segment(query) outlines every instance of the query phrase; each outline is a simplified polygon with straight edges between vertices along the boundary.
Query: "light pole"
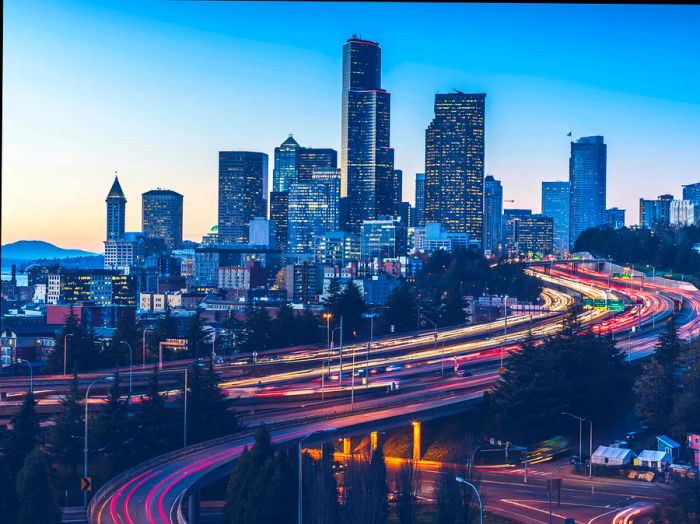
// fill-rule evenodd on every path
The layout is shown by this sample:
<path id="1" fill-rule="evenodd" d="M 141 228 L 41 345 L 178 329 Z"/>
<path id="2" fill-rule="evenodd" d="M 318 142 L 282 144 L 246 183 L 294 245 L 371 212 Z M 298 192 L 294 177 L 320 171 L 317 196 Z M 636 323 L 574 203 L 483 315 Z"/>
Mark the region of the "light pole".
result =
<path id="1" fill-rule="evenodd" d="M 91 387 L 97 382 L 101 380 L 112 382 L 115 380 L 115 376 L 108 376 L 106 377 L 101 377 L 94 380 L 90 383 L 86 391 L 85 398 L 84 432 L 84 465 L 83 476 L 87 478 L 88 476 L 88 417 L 89 395 Z M 87 492 L 84 492 L 84 507 L 87 507 Z"/>
<path id="2" fill-rule="evenodd" d="M 473 489 L 477 497 L 479 503 L 480 509 L 480 524 L 483 524 L 483 506 L 482 502 L 481 497 L 478 490 L 475 485 L 459 476 L 454 479 L 459 483 L 465 484 Z"/>
<path id="3" fill-rule="evenodd" d="M 184 382 L 183 393 L 184 397 L 183 414 L 183 449 L 187 444 L 187 403 L 188 381 L 188 366 L 185 366 L 184 371 Z"/>
<path id="4" fill-rule="evenodd" d="M 628 364 L 632 365 L 631 364 L 631 336 L 636 330 L 636 326 L 632 326 L 629 332 L 628 333 Z"/>
<path id="5" fill-rule="evenodd" d="M 500 365 L 499 372 L 503 373 L 502 372 L 504 368 L 504 354 L 505 346 L 507 339 L 507 327 L 508 307 L 507 305 L 508 297 L 506 294 L 504 297 L 504 338 L 501 347 L 500 361 Z"/>
<path id="6" fill-rule="evenodd" d="M 562 412 L 561 415 L 565 416 L 569 416 L 579 420 L 579 461 L 581 461 L 582 455 L 582 421 L 588 421 L 590 430 L 589 433 L 589 478 L 592 478 L 592 431 L 593 425 L 592 420 L 588 419 L 566 412 Z"/>
<path id="7" fill-rule="evenodd" d="M 129 404 L 131 404 L 132 394 L 132 384 L 133 362 L 133 351 L 131 346 L 128 342 L 124 341 L 120 341 L 120 344 L 125 344 L 129 349 Z"/>
<path id="8" fill-rule="evenodd" d="M 142 335 L 142 370 L 145 370 L 146 344 L 146 332 L 153 329 L 152 328 L 146 327 L 143 332 Z"/>
<path id="9" fill-rule="evenodd" d="M 438 336 L 437 331 L 437 327 L 436 323 L 426 316 L 423 313 L 420 318 L 429 322 L 433 325 L 434 329 L 434 352 L 436 349 Z M 444 375 L 444 344 L 441 354 L 441 375 Z"/>
<path id="10" fill-rule="evenodd" d="M 371 346 L 373 341 L 373 323 L 375 315 L 375 310 L 379 308 L 385 308 L 385 306 L 373 306 L 370 310 L 371 312 L 369 316 L 370 318 L 370 339 L 367 346 L 367 350 L 365 372 L 365 381 L 366 389 L 368 388 L 369 380 L 368 381 L 369 375 L 369 362 Z"/>
<path id="11" fill-rule="evenodd" d="M 304 441 L 314 435 L 322 433 L 332 432 L 336 430 L 336 428 L 326 428 L 328 429 L 317 430 L 310 433 L 305 436 L 299 440 L 298 445 L 298 524 L 302 524 L 302 453 L 302 445 Z"/>
<path id="12" fill-rule="evenodd" d="M 75 335 L 74 333 L 69 333 L 64 336 L 64 352 L 63 375 L 65 376 L 67 373 L 67 341 L 68 337 L 71 337 Z"/>
<path id="13" fill-rule="evenodd" d="M 17 358 L 17 361 L 25 364 L 28 366 L 30 373 L 30 394 L 34 395 L 33 394 L 33 368 L 29 362 L 30 361 L 24 360 L 26 359 Z"/>
<path id="14" fill-rule="evenodd" d="M 330 379 L 331 361 L 331 354 L 333 346 L 335 332 L 341 329 L 340 327 L 337 327 L 330 331 L 328 351 L 327 364 L 329 377 Z M 324 387 L 325 378 L 326 370 L 325 372 L 326 363 L 325 361 L 322 365 L 321 390 L 322 400 L 324 400 Z"/>

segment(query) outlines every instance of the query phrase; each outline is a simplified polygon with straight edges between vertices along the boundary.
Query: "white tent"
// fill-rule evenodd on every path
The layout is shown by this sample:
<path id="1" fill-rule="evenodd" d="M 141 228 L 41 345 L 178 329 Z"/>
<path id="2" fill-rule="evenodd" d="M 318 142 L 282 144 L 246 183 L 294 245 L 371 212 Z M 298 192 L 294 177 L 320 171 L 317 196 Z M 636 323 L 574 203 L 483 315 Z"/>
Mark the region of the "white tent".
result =
<path id="1" fill-rule="evenodd" d="M 660 471 L 664 471 L 664 466 L 668 465 L 672 462 L 668 453 L 664 451 L 647 450 L 643 450 L 635 461 L 636 465 L 641 467 L 650 468 Z"/>
<path id="2" fill-rule="evenodd" d="M 632 450 L 623 448 L 616 448 L 604 446 L 599 446 L 593 454 L 591 463 L 604 466 L 618 466 L 629 465 L 634 457 Z"/>

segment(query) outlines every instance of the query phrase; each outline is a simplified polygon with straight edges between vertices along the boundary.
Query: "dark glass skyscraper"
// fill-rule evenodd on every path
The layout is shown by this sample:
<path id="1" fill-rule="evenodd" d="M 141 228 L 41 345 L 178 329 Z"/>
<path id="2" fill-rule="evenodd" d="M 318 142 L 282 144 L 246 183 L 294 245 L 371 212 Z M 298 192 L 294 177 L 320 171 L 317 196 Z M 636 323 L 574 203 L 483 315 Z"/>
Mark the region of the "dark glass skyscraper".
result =
<path id="1" fill-rule="evenodd" d="M 425 173 L 416 173 L 415 180 L 415 222 L 416 226 L 420 227 L 424 226 L 425 189 Z"/>
<path id="2" fill-rule="evenodd" d="M 675 199 L 669 194 L 659 195 L 656 200 L 648 200 L 640 198 L 639 215 L 639 225 L 644 228 L 654 230 L 666 228 L 670 225 L 670 214 L 671 202 Z"/>
<path id="3" fill-rule="evenodd" d="M 292 184 L 289 191 L 288 214 L 288 252 L 293 253 L 311 253 L 313 249 L 313 240 L 314 236 L 337 230 L 339 225 L 339 205 L 340 177 L 337 168 L 318 168 L 313 171 L 311 182 L 300 182 Z"/>
<path id="4" fill-rule="evenodd" d="M 571 152 L 569 173 L 570 191 L 570 244 L 574 243 L 583 230 L 607 224 L 606 207 L 606 167 L 607 147 L 602 136 L 592 136 L 590 137 L 582 137 L 575 142 L 571 142 Z"/>
<path id="5" fill-rule="evenodd" d="M 279 146 L 275 148 L 274 156 L 273 179 L 273 192 L 279 192 L 288 191 L 290 184 L 298 181 L 298 159 L 300 146 L 290 133 L 288 138 Z"/>
<path id="6" fill-rule="evenodd" d="M 483 220 L 484 149 L 484 123 L 485 94 L 470 94 L 458 92 L 447 94 L 437 94 L 435 100 L 435 116 L 426 131 L 425 222 L 442 222 L 450 233 L 468 233 L 471 240 L 482 242 Z"/>
<path id="7" fill-rule="evenodd" d="M 268 155 L 264 153 L 240 151 L 221 151 L 219 155 L 219 191 L 218 214 L 218 239 L 220 243 L 244 244 L 248 242 L 248 224 L 254 217 L 267 217 L 267 203 L 266 199 L 268 191 L 267 177 L 268 173 Z"/>
<path id="8" fill-rule="evenodd" d="M 125 206 L 127 201 L 116 175 L 113 184 L 105 201 L 107 205 L 106 236 L 106 240 L 118 240 L 124 235 L 125 229 Z"/>
<path id="9" fill-rule="evenodd" d="M 542 182 L 542 215 L 553 218 L 553 248 L 556 253 L 564 253 L 569 251 L 569 239 L 570 189 L 570 183 L 565 181 L 556 181 L 552 182 Z"/>
<path id="10" fill-rule="evenodd" d="M 182 246 L 183 226 L 183 196 L 175 191 L 156 189 L 142 194 L 142 229 L 145 236 L 149 238 L 158 238 L 163 239 L 168 249 L 178 249 Z"/>
<path id="11" fill-rule="evenodd" d="M 394 151 L 390 147 L 390 94 L 381 88 L 381 49 L 377 43 L 352 37 L 346 42 L 343 49 L 342 121 L 341 128 L 341 197 L 347 197 L 347 210 L 344 227 L 350 231 L 359 232 L 362 221 L 376 218 L 381 215 L 391 215 L 395 213 L 393 193 L 394 172 Z"/>
<path id="12" fill-rule="evenodd" d="M 700 203 L 700 183 L 696 183 L 683 186 L 683 200 L 691 201 L 696 203 Z"/>
<path id="13" fill-rule="evenodd" d="M 502 241 L 501 238 L 502 227 L 503 193 L 501 182 L 490 175 L 485 177 L 484 184 L 484 227 L 483 246 L 484 250 L 488 250 L 493 254 L 499 253 Z"/>

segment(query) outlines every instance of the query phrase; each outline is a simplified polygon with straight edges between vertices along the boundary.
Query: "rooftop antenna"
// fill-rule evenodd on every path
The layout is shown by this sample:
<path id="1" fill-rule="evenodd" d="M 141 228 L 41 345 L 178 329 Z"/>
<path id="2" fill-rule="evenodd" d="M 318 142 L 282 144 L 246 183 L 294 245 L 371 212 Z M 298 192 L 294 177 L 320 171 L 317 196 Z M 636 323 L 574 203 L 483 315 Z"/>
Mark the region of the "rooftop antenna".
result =
<path id="1" fill-rule="evenodd" d="M 455 88 L 453 88 L 453 91 L 456 93 L 460 94 L 464 94 L 463 91 L 461 91 Z"/>

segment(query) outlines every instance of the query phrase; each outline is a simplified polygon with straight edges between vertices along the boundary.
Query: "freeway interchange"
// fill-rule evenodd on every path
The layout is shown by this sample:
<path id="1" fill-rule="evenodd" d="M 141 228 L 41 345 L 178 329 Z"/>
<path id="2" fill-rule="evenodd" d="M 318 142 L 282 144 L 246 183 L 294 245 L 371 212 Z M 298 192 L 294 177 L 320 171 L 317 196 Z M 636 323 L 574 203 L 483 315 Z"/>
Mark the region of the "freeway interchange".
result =
<path id="1" fill-rule="evenodd" d="M 610 332 L 631 361 L 651 354 L 662 324 L 673 312 L 674 298 L 684 303 L 679 331 L 683 338 L 695 337 L 700 331 L 700 299 L 696 291 L 666 287 L 648 282 L 635 288 L 610 280 L 607 275 L 583 268 L 573 274 L 564 266 L 553 266 L 547 272 L 534 266 L 527 270 L 543 280 L 542 310 L 509 316 L 488 323 L 378 339 L 369 349 L 366 343 L 348 345 L 341 350 L 299 348 L 266 352 L 265 361 L 254 364 L 241 358 L 217 366 L 224 391 L 238 398 L 237 408 L 250 429 L 264 422 L 270 427 L 275 442 L 291 445 L 312 432 L 333 428 L 337 436 L 349 437 L 458 413 L 477 401 L 498 382 L 501 362 L 526 337 L 544 338 L 560 330 L 562 313 L 574 302 L 573 296 L 624 300 L 628 306 L 618 315 L 602 309 L 585 310 L 580 316 L 581 324 L 597 332 Z M 199 487 L 230 474 L 231 464 L 252 441 L 252 431 L 177 450 L 129 470 L 106 484 L 91 500 L 87 516 L 91 524 L 186 522 L 184 503 Z M 525 521 L 537 521 L 537 509 L 529 509 L 529 518 L 518 505 L 517 498 L 505 495 L 494 509 L 521 513 Z M 50 407 L 65 386 L 65 377 L 51 377 L 47 396 L 39 401 Z M 471 371 L 462 377 L 452 370 L 456 358 Z M 181 365 L 171 364 L 173 384 L 182 376 Z M 505 487 L 492 478 L 500 493 Z M 613 509 L 618 502 L 607 501 Z M 370 374 L 383 368 L 383 373 Z"/>

